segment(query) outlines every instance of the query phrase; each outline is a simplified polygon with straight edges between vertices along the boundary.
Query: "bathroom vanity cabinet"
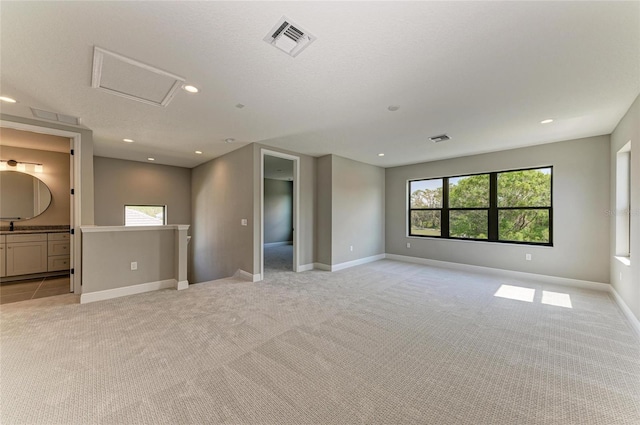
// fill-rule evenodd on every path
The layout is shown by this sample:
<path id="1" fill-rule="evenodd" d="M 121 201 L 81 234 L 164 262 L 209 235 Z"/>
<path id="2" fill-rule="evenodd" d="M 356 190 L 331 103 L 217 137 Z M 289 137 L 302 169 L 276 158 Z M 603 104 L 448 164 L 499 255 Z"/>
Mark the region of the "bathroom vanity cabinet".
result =
<path id="1" fill-rule="evenodd" d="M 29 233 L 1 235 L 2 247 L 1 257 L 2 265 L 2 276 L 8 277 L 12 276 L 27 275 L 47 272 L 69 270 L 70 266 L 70 233 L 55 233 Z"/>

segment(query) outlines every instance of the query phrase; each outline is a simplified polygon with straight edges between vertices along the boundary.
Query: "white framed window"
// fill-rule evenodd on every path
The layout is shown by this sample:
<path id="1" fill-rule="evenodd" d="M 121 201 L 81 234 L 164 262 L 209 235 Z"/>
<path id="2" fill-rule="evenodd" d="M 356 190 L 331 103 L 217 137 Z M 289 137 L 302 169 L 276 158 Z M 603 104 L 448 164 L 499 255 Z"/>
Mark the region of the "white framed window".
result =
<path id="1" fill-rule="evenodd" d="M 153 226 L 166 225 L 167 223 L 166 205 L 125 205 L 124 212 L 124 220 L 125 226 Z"/>
<path id="2" fill-rule="evenodd" d="M 631 252 L 630 247 L 630 229 L 631 209 L 630 200 L 631 178 L 631 140 L 617 152 L 616 161 L 616 203 L 615 220 L 616 238 L 615 243 L 617 257 L 630 257 Z"/>

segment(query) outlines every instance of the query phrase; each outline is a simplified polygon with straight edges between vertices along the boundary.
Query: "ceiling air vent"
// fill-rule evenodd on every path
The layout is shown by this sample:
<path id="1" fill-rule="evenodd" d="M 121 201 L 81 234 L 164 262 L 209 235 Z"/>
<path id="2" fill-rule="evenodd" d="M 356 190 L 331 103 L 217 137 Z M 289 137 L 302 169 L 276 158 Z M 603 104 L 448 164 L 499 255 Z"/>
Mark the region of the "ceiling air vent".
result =
<path id="1" fill-rule="evenodd" d="M 80 118 L 63 114 L 42 110 L 34 108 L 30 108 L 34 117 L 47 120 L 60 122 L 65 124 L 80 125 Z"/>
<path id="2" fill-rule="evenodd" d="M 429 138 L 429 140 L 435 143 L 438 143 L 450 140 L 450 138 L 448 135 L 444 134 L 436 136 L 434 136 Z"/>
<path id="3" fill-rule="evenodd" d="M 281 50 L 291 56 L 295 57 L 316 39 L 316 38 L 298 25 L 291 22 L 290 20 L 283 16 L 274 26 L 263 39 L 266 42 Z"/>

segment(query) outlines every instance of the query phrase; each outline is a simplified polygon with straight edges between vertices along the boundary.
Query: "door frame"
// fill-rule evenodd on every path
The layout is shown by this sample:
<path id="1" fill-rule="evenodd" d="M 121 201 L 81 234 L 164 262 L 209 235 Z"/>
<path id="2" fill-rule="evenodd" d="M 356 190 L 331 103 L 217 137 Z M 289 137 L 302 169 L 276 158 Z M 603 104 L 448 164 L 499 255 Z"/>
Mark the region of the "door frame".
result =
<path id="1" fill-rule="evenodd" d="M 272 150 L 261 148 L 260 163 L 260 256 L 260 273 L 259 280 L 264 280 L 264 170 L 264 156 L 271 156 L 291 160 L 293 161 L 293 254 L 293 271 L 296 272 L 300 271 L 299 261 L 300 257 L 299 252 L 299 207 L 300 191 L 299 187 L 300 175 L 300 157 Z"/>
<path id="2" fill-rule="evenodd" d="M 70 156 L 70 190 L 74 188 L 74 195 L 71 195 L 70 210 L 70 229 L 74 229 L 74 233 L 70 239 L 70 267 L 74 270 L 74 274 L 70 274 L 70 292 L 81 294 L 81 280 L 80 276 L 81 256 L 80 230 L 81 218 L 81 133 L 57 129 L 44 126 L 23 123 L 5 120 L 0 120 L 0 127 L 43 134 L 65 137 L 70 139 L 70 150 L 73 149 L 74 154 Z"/>

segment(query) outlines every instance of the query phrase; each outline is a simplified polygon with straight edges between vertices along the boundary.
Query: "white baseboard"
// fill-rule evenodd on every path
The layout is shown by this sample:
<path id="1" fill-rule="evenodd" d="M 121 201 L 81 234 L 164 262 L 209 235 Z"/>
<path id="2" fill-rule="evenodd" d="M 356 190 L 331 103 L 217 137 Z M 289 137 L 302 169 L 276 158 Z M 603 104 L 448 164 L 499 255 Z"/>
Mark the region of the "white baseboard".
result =
<path id="1" fill-rule="evenodd" d="M 359 265 L 377 261 L 381 260 L 386 258 L 386 254 L 379 254 L 377 255 L 371 256 L 351 261 L 337 264 L 331 266 L 331 271 L 337 271 L 352 267 Z"/>
<path id="2" fill-rule="evenodd" d="M 512 278 L 531 279 L 553 284 L 583 288 L 601 291 L 609 292 L 611 287 L 608 283 L 597 282 L 567 278 L 508 270 L 458 263 L 450 262 L 393 254 L 386 254 L 386 259 L 421 264 L 436 267 L 483 273 L 488 273 Z"/>
<path id="3" fill-rule="evenodd" d="M 280 242 L 265 243 L 264 246 L 265 247 L 271 247 L 288 245 L 292 245 L 293 243 L 293 241 L 282 241 Z"/>
<path id="4" fill-rule="evenodd" d="M 258 282 L 258 281 L 262 280 L 260 274 L 252 274 L 243 270 L 239 269 L 238 270 L 234 276 L 250 282 Z"/>
<path id="5" fill-rule="evenodd" d="M 314 269 L 326 271 L 331 271 L 331 266 L 323 263 L 319 263 L 318 262 L 314 263 Z"/>
<path id="6" fill-rule="evenodd" d="M 341 270 L 359 265 L 368 263 L 380 260 L 385 258 L 387 256 L 384 254 L 377 255 L 359 259 L 347 262 L 340 263 L 335 265 L 329 265 L 322 263 L 314 263 L 314 268 L 319 270 L 330 271 L 332 272 Z"/>
<path id="7" fill-rule="evenodd" d="M 189 285 L 188 279 L 183 281 L 180 281 L 176 283 L 176 289 L 179 290 L 187 289 Z"/>
<path id="8" fill-rule="evenodd" d="M 313 270 L 314 268 L 314 263 L 309 263 L 311 264 L 299 265 L 297 271 L 297 272 L 301 272 Z"/>
<path id="9" fill-rule="evenodd" d="M 160 281 L 150 282 L 113 289 L 99 291 L 86 293 L 82 293 L 80 297 L 80 302 L 81 304 L 110 299 L 153 291 L 163 289 L 176 288 L 178 282 L 174 278 Z"/>
<path id="10" fill-rule="evenodd" d="M 612 285 L 610 288 L 610 292 L 624 315 L 628 320 L 631 326 L 640 337 L 640 321 L 634 314 L 622 298 L 618 293 Z"/>

